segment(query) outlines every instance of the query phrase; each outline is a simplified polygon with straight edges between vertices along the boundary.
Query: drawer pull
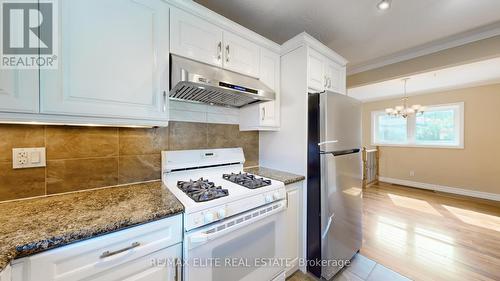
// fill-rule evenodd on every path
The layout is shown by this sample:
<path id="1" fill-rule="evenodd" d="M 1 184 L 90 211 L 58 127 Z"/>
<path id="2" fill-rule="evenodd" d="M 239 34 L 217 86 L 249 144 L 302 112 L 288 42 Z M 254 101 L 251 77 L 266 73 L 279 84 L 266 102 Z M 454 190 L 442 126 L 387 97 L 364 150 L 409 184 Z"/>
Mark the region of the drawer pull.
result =
<path id="1" fill-rule="evenodd" d="M 103 252 L 100 257 L 102 260 L 102 258 L 106 258 L 123 252 L 130 250 L 137 247 L 141 245 L 139 242 L 134 242 L 128 247 L 115 251 L 112 252 L 108 251 Z"/>

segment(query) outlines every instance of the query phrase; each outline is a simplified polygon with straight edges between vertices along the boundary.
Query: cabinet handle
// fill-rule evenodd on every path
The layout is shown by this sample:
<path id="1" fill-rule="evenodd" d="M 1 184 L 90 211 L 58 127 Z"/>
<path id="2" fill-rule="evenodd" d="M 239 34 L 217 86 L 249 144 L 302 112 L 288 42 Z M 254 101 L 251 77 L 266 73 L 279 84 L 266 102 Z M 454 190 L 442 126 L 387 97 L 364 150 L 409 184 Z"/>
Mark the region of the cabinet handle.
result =
<path id="1" fill-rule="evenodd" d="M 138 242 L 134 242 L 129 246 L 125 248 L 115 251 L 112 252 L 108 251 L 103 252 L 100 257 L 101 259 L 105 258 L 121 253 L 132 249 L 140 246 L 141 244 Z"/>
<path id="2" fill-rule="evenodd" d="M 163 91 L 163 112 L 166 112 L 167 108 L 167 95 L 166 91 Z"/>
<path id="3" fill-rule="evenodd" d="M 328 87 L 331 88 L 331 80 L 332 79 L 328 78 Z"/>
<path id="4" fill-rule="evenodd" d="M 222 44 L 221 40 L 218 44 L 217 48 L 218 52 L 217 51 L 218 56 L 218 60 L 219 62 L 222 58 Z"/>
<path id="5" fill-rule="evenodd" d="M 266 113 L 265 107 L 263 107 L 262 110 L 262 121 L 266 120 L 265 119 Z"/>
<path id="6" fill-rule="evenodd" d="M 328 84 L 328 79 L 325 75 L 324 80 L 324 87 L 326 88 Z"/>
<path id="7" fill-rule="evenodd" d="M 175 263 L 174 280 L 176 281 L 180 281 L 179 266 L 179 259 L 177 258 L 176 257 L 174 261 Z"/>
<path id="8" fill-rule="evenodd" d="M 230 47 L 228 44 L 226 47 L 226 62 L 229 62 L 230 58 Z"/>

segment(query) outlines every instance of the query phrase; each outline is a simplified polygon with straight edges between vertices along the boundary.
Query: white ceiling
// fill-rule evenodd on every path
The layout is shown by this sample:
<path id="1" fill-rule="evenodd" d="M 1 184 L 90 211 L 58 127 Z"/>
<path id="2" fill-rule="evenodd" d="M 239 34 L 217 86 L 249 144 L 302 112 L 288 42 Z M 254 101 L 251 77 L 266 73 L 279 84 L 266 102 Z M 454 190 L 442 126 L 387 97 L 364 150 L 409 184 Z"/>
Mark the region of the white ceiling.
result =
<path id="1" fill-rule="evenodd" d="M 379 58 L 387 58 L 394 54 L 400 54 L 406 50 L 429 45 L 430 43 L 470 32 L 476 29 L 483 29 L 487 26 L 498 28 L 500 21 L 500 0 L 393 0 L 391 10 L 380 11 L 375 7 L 380 0 L 220 0 L 194 0 L 197 2 L 280 44 L 281 44 L 304 30 L 324 43 L 350 61 L 349 68 L 351 69 L 376 63 Z"/>
<path id="2" fill-rule="evenodd" d="M 425 73 L 409 76 L 410 79 L 407 83 L 407 91 L 409 96 L 440 91 L 495 83 L 500 83 L 500 58 L 495 58 L 486 60 Z M 403 88 L 403 83 L 401 79 L 396 79 L 348 89 L 348 95 L 358 99 L 364 102 L 387 99 L 397 97 L 402 97 L 404 93 Z"/>

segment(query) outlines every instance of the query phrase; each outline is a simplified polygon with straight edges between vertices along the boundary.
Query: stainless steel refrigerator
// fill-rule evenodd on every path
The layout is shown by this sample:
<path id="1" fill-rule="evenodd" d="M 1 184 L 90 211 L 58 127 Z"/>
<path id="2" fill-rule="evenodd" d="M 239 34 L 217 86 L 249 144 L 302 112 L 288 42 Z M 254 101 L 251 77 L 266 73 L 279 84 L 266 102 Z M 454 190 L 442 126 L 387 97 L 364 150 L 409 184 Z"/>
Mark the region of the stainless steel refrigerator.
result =
<path id="1" fill-rule="evenodd" d="M 342 94 L 330 92 L 309 94 L 308 133 L 308 176 L 307 199 L 307 265 L 308 271 L 319 277 L 329 280 L 345 265 L 345 261 L 352 259 L 361 247 L 362 239 L 362 186 L 361 103 L 357 100 Z"/>

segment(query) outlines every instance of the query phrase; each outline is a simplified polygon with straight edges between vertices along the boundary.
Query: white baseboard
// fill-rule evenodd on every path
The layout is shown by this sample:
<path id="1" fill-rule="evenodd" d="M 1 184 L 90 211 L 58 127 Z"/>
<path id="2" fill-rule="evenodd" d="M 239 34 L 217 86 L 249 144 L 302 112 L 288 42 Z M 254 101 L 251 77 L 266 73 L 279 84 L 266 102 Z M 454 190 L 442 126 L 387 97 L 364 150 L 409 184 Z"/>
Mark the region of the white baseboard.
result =
<path id="1" fill-rule="evenodd" d="M 378 181 L 389 183 L 401 185 L 418 188 L 436 191 L 467 196 L 478 198 L 491 200 L 496 201 L 500 201 L 500 194 L 490 193 L 470 190 L 459 188 L 445 186 L 433 184 L 417 182 L 405 180 L 391 178 L 385 177 L 380 177 Z"/>

